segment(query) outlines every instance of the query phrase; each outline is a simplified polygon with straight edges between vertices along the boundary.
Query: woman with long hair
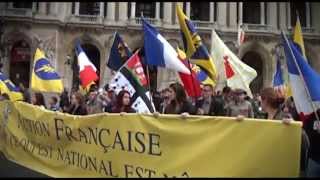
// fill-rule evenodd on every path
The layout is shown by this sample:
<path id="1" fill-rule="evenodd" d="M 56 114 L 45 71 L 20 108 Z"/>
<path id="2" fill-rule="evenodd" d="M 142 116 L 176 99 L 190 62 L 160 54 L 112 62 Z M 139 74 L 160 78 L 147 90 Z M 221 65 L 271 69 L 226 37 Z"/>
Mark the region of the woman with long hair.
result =
<path id="1" fill-rule="evenodd" d="M 87 115 L 88 113 L 85 103 L 85 99 L 83 95 L 79 92 L 74 92 L 71 96 L 71 104 L 68 112 L 71 114 L 76 115 Z"/>
<path id="2" fill-rule="evenodd" d="M 166 107 L 164 113 L 167 114 L 180 114 L 185 113 L 192 114 L 196 114 L 196 110 L 194 106 L 192 105 L 190 101 L 187 100 L 187 96 L 183 87 L 180 83 L 171 83 L 169 87 L 169 92 L 170 102 Z"/>
<path id="3" fill-rule="evenodd" d="M 121 90 L 117 96 L 116 105 L 113 109 L 112 107 L 112 113 L 124 113 L 122 112 L 129 113 L 135 113 L 136 111 L 132 108 L 131 107 L 131 103 L 130 94 L 129 92 L 125 90 Z"/>
<path id="4" fill-rule="evenodd" d="M 36 92 L 32 94 L 31 100 L 31 104 L 38 106 L 40 106 L 42 108 L 46 108 L 45 102 L 43 94 L 39 92 Z"/>

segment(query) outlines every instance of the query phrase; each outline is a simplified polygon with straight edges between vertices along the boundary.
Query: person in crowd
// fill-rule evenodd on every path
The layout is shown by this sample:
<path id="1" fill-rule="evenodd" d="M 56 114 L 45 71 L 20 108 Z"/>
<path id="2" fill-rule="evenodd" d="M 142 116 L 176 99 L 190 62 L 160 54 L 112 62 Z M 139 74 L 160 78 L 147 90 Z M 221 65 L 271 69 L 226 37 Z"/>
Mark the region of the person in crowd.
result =
<path id="1" fill-rule="evenodd" d="M 160 107 L 162 100 L 160 92 L 156 91 L 154 92 L 152 92 L 152 100 L 154 104 L 156 111 L 160 112 L 158 111 L 160 111 Z"/>
<path id="2" fill-rule="evenodd" d="M 254 96 L 251 100 L 250 102 L 251 102 L 253 109 L 254 114 L 254 118 L 259 118 L 257 119 L 262 118 L 262 119 L 266 118 L 266 113 L 262 111 L 261 102 L 261 97 L 259 93 L 255 93 L 257 94 L 254 94 Z"/>
<path id="3" fill-rule="evenodd" d="M 275 90 L 271 87 L 268 87 L 261 90 L 261 104 L 262 110 L 266 112 L 267 114 L 267 119 L 278 120 L 282 120 L 285 124 L 290 124 L 290 121 L 293 121 L 292 116 L 288 113 L 282 111 L 281 106 L 284 102 L 285 98 L 278 95 Z M 305 176 L 308 162 L 308 151 L 310 144 L 310 142 L 308 136 L 304 130 L 302 130 L 302 137 L 301 152 L 300 157 L 301 155 L 300 166 L 300 174 L 301 176 Z"/>
<path id="4" fill-rule="evenodd" d="M 251 103 L 245 100 L 245 91 L 241 89 L 236 89 L 233 94 L 234 94 L 234 100 L 229 106 L 227 110 L 227 116 L 235 117 L 240 116 L 246 117 L 249 118 L 254 118 L 253 109 Z"/>
<path id="5" fill-rule="evenodd" d="M 161 93 L 162 95 L 162 101 L 159 106 L 159 110 L 156 110 L 159 112 L 163 114 L 165 112 L 165 108 L 168 107 L 166 106 L 170 104 L 170 92 L 169 88 L 164 88 L 166 89 L 163 89 Z"/>
<path id="6" fill-rule="evenodd" d="M 64 90 L 60 96 L 60 110 L 61 108 L 62 112 L 67 112 L 68 110 L 69 105 L 70 107 L 70 102 L 68 92 L 66 88 L 64 88 Z"/>
<path id="7" fill-rule="evenodd" d="M 2 93 L 0 96 L 0 101 L 6 100 L 10 100 L 10 98 L 8 94 L 6 93 Z"/>
<path id="8" fill-rule="evenodd" d="M 39 106 L 44 109 L 46 108 L 45 101 L 43 94 L 39 92 L 36 92 L 32 94 L 31 100 L 31 104 L 38 106 Z"/>
<path id="9" fill-rule="evenodd" d="M 303 129 L 304 129 L 309 138 L 310 143 L 309 154 L 308 152 L 309 157 L 307 166 L 306 175 L 308 177 L 320 177 L 320 124 L 317 118 L 315 113 L 312 113 L 310 117 L 304 121 L 303 125 Z M 317 116 L 320 117 L 320 109 L 318 109 L 317 112 Z"/>
<path id="10" fill-rule="evenodd" d="M 292 96 L 288 98 L 287 99 L 284 104 L 283 109 L 283 111 L 290 113 L 293 119 L 299 121 L 300 121 L 299 115 L 296 109 L 293 98 Z"/>
<path id="11" fill-rule="evenodd" d="M 196 114 L 196 110 L 195 108 L 190 101 L 187 100 L 187 96 L 183 87 L 180 83 L 173 83 L 169 85 L 170 103 L 166 106 L 164 114 L 181 114 L 183 113 L 186 114 Z"/>
<path id="12" fill-rule="evenodd" d="M 19 83 L 19 86 L 21 93 L 22 91 L 24 102 L 31 103 L 31 96 L 28 88 L 27 88 L 22 84 L 24 83 Z"/>
<path id="13" fill-rule="evenodd" d="M 225 86 L 222 91 L 222 96 L 224 104 L 224 111 L 227 112 L 227 110 L 230 105 L 233 101 L 233 97 L 232 90 L 230 87 L 226 86 Z"/>
<path id="14" fill-rule="evenodd" d="M 49 110 L 54 111 L 60 111 L 60 107 L 58 102 L 58 98 L 54 96 L 50 97 L 48 104 L 49 102 Z"/>
<path id="15" fill-rule="evenodd" d="M 202 98 L 196 101 L 196 107 L 198 116 L 199 115 L 203 115 L 220 116 L 224 116 L 225 114 L 224 108 L 224 104 L 222 96 L 214 96 L 214 89 L 211 84 L 206 84 L 203 86 L 202 93 Z"/>
<path id="16" fill-rule="evenodd" d="M 88 96 L 87 106 L 88 114 L 93 114 L 102 113 L 103 111 L 103 99 L 102 95 L 103 91 L 101 88 L 99 91 L 95 88 L 91 88 L 91 89 Z"/>
<path id="17" fill-rule="evenodd" d="M 112 109 L 115 105 L 116 107 L 117 97 L 114 90 L 112 89 L 114 88 L 108 88 L 106 92 L 105 90 L 104 108 L 104 112 L 108 112 L 111 113 L 112 111 Z"/>
<path id="18" fill-rule="evenodd" d="M 129 92 L 125 90 L 121 90 L 117 96 L 116 106 L 112 109 L 112 113 L 124 113 L 122 112 L 129 113 L 135 113 L 136 111 L 132 108 L 131 107 L 130 93 Z"/>
<path id="19" fill-rule="evenodd" d="M 71 96 L 71 102 L 70 107 L 68 112 L 71 114 L 76 115 L 86 115 L 88 114 L 87 109 L 85 103 L 85 99 L 83 95 L 79 92 L 74 92 Z"/>

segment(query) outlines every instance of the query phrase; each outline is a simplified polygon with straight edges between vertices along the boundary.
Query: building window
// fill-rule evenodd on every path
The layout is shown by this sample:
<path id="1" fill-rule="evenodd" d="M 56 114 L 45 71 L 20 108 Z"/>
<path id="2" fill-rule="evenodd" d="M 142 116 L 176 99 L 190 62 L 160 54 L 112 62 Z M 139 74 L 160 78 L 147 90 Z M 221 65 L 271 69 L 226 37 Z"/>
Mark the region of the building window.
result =
<path id="1" fill-rule="evenodd" d="M 243 2 L 243 23 L 256 24 L 260 24 L 261 22 L 261 11 L 260 2 Z"/>
<path id="2" fill-rule="evenodd" d="M 12 5 L 13 8 L 17 8 L 28 9 L 32 9 L 33 3 L 31 2 L 14 2 Z"/>
<path id="3" fill-rule="evenodd" d="M 100 11 L 100 2 L 91 3 L 87 3 L 81 2 L 79 4 L 79 14 L 82 15 L 99 15 Z"/>
<path id="4" fill-rule="evenodd" d="M 210 2 L 191 2 L 190 5 L 190 17 L 192 20 L 209 21 L 210 19 Z"/>
<path id="5" fill-rule="evenodd" d="M 146 3 L 141 3 L 137 2 L 136 5 L 136 12 L 135 16 L 138 17 L 142 16 L 141 15 L 141 12 L 143 12 L 143 16 L 149 18 L 155 18 L 156 4 L 156 2 Z"/>
<path id="6" fill-rule="evenodd" d="M 306 8 L 306 3 L 304 2 L 297 3 L 295 2 L 290 2 L 291 21 L 291 26 L 294 27 L 296 23 L 297 17 L 297 15 L 299 15 L 300 23 L 302 27 L 306 27 L 306 17 L 307 13 Z"/>

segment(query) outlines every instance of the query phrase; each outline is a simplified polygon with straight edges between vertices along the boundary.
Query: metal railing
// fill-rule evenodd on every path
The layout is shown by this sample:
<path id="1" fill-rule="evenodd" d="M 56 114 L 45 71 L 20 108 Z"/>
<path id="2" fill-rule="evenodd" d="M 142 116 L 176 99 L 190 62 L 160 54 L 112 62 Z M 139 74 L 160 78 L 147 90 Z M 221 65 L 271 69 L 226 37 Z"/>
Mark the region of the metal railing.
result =
<path id="1" fill-rule="evenodd" d="M 242 26 L 242 27 L 245 31 L 249 31 L 264 32 L 276 32 L 276 30 L 273 26 L 269 25 L 257 24 L 244 23 Z"/>
<path id="2" fill-rule="evenodd" d="M 159 19 L 144 17 L 145 20 L 149 23 L 156 26 L 159 25 L 160 21 L 160 19 Z M 142 23 L 142 19 L 139 17 L 137 17 L 133 19 L 129 19 L 132 24 L 137 25 L 141 25 Z"/>
<path id="3" fill-rule="evenodd" d="M 70 17 L 70 21 L 74 23 L 82 23 L 97 24 L 101 24 L 102 22 L 102 17 L 98 15 L 71 15 Z"/>
<path id="4" fill-rule="evenodd" d="M 193 20 L 192 23 L 194 24 L 195 28 L 213 28 L 215 23 L 213 22 L 207 21 Z"/>

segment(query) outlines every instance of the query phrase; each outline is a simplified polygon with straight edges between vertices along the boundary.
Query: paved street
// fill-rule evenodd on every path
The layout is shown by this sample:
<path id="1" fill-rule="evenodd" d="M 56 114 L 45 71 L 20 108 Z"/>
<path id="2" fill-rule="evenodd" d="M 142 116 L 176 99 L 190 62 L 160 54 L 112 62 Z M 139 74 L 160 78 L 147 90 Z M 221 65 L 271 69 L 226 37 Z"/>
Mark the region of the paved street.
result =
<path id="1" fill-rule="evenodd" d="M 49 177 L 45 175 L 31 170 L 22 166 L 21 166 L 6 159 L 2 153 L 0 153 L 0 178 L 5 177 Z"/>

